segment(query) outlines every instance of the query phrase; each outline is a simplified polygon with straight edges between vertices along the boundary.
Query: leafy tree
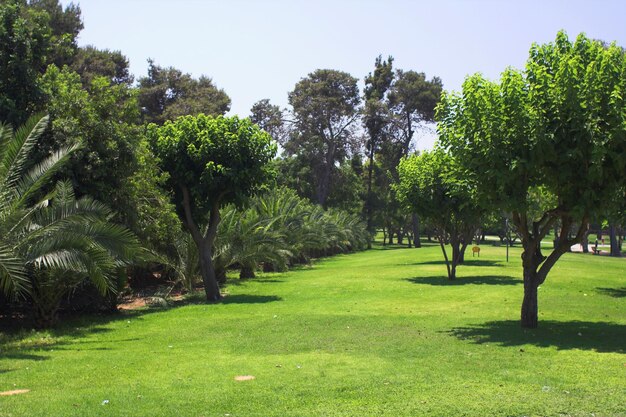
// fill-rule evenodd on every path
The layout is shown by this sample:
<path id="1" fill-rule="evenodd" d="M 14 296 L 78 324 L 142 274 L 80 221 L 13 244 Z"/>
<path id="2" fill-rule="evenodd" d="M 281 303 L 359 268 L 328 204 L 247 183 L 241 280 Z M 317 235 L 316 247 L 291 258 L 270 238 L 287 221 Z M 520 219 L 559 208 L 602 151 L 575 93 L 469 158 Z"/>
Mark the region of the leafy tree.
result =
<path id="1" fill-rule="evenodd" d="M 626 168 L 626 62 L 621 48 L 614 44 L 607 47 L 580 34 L 575 42 L 570 42 L 564 32 L 559 32 L 555 42 L 532 46 L 525 72 L 508 69 L 503 73 L 499 83 L 487 81 L 480 74 L 467 77 L 461 93 L 446 93 L 437 111 L 441 143 L 462 167 L 465 178 L 473 183 L 483 204 L 512 213 L 512 220 L 522 238 L 523 251 L 524 297 L 521 313 L 521 326 L 533 328 L 538 325 L 537 289 L 545 280 L 551 268 L 570 247 L 582 240 L 592 215 L 609 210 L 607 198 L 623 190 Z M 541 241 L 558 221 L 565 232 L 577 224 L 573 239 L 562 233 L 548 257 L 542 254 Z M 554 204 L 533 214 L 532 194 L 541 189 L 554 196 Z"/>
<path id="2" fill-rule="evenodd" d="M 434 77 L 429 81 L 424 73 L 409 71 L 397 70 L 393 84 L 389 93 L 389 106 L 394 116 L 394 123 L 398 133 L 396 137 L 397 143 L 397 160 L 409 154 L 411 142 L 415 132 L 421 124 L 434 121 L 435 108 L 441 95 L 442 89 L 442 82 L 440 78 Z"/>
<path id="3" fill-rule="evenodd" d="M 41 101 L 42 95 L 36 80 L 47 63 L 47 56 L 50 46 L 50 30 L 47 24 L 48 17 L 47 13 L 27 8 L 24 0 L 8 0 L 0 3 L 0 120 L 17 126 L 23 124 L 31 113 L 35 112 Z"/>
<path id="4" fill-rule="evenodd" d="M 374 233 L 373 216 L 374 196 L 372 192 L 374 161 L 374 156 L 380 149 L 381 143 L 389 136 L 387 130 L 390 120 L 389 108 L 385 99 L 394 77 L 392 66 L 393 64 L 393 57 L 388 57 L 387 61 L 382 61 L 382 57 L 378 56 L 375 62 L 375 70 L 365 78 L 365 87 L 364 94 L 365 104 L 363 112 L 363 122 L 368 134 L 368 138 L 366 145 L 368 164 L 367 189 L 366 200 L 365 204 L 368 229 L 370 233 Z"/>
<path id="5" fill-rule="evenodd" d="M 358 150 L 359 144 L 351 130 L 358 115 L 358 106 L 360 102 L 357 79 L 342 71 L 319 69 L 298 82 L 293 91 L 289 93 L 289 101 L 293 109 L 295 130 L 284 144 L 286 152 L 290 155 L 300 154 L 309 161 L 313 175 L 311 179 L 315 186 L 315 202 L 325 207 L 332 187 L 332 179 L 336 169 L 336 164 L 344 161 L 352 151 Z"/>
<path id="6" fill-rule="evenodd" d="M 129 86 L 133 83 L 134 79 L 129 70 L 129 63 L 127 58 L 119 51 L 100 50 L 93 46 L 79 47 L 71 63 L 71 68 L 80 75 L 84 87 L 89 88 L 95 77 L 105 77 L 114 85 L 125 84 Z"/>
<path id="7" fill-rule="evenodd" d="M 72 154 L 71 159 L 62 169 L 61 176 L 71 180 L 79 196 L 89 195 L 100 201 L 107 201 L 112 209 L 122 214 L 126 223 L 131 224 L 129 217 L 133 210 L 128 181 L 137 169 L 136 151 L 142 134 L 140 126 L 136 124 L 140 118 L 135 91 L 125 84 L 113 84 L 109 78 L 95 75 L 87 89 L 83 88 L 79 75 L 66 67 L 62 71 L 51 65 L 41 81 L 42 88 L 48 98 L 49 111 L 52 119 L 51 128 L 42 140 L 38 150 L 39 154 L 44 154 L 67 144 L 80 140 L 83 147 Z"/>
<path id="8" fill-rule="evenodd" d="M 168 121 L 161 128 L 154 124 L 149 125 L 147 133 L 152 148 L 162 167 L 169 175 L 168 186 L 175 197 L 175 203 L 182 222 L 192 236 L 200 254 L 200 267 L 208 301 L 218 301 L 221 297 L 212 258 L 213 247 L 220 220 L 220 207 L 229 203 L 240 205 L 266 182 L 270 175 L 268 164 L 276 154 L 277 148 L 270 136 L 247 119 L 216 117 L 216 118 L 201 114 L 197 116 L 183 116 L 173 122 Z"/>
<path id="9" fill-rule="evenodd" d="M 160 169 L 158 160 L 149 148 L 146 138 L 142 138 L 135 152 L 137 164 L 135 172 L 126 181 L 125 187 L 127 190 L 129 211 L 124 217 L 129 228 L 135 232 L 144 246 L 164 256 L 179 259 L 181 254 L 188 251 L 180 248 L 185 247 L 187 238 L 183 236 L 182 225 L 176 212 L 175 206 L 171 201 L 171 196 L 166 186 L 170 175 Z M 176 270 L 187 270 L 185 266 Z M 171 265 L 171 262 L 164 262 Z M 190 276 L 189 272 L 185 276 Z"/>
<path id="10" fill-rule="evenodd" d="M 182 115 L 196 115 L 201 113 L 214 116 L 223 115 L 230 109 L 231 100 L 223 90 L 217 88 L 209 77 L 202 76 L 198 79 L 191 78 L 192 76 L 172 67 L 164 68 L 156 65 L 152 60 L 148 60 L 148 76 L 139 79 L 139 102 L 146 122 L 162 124 L 167 120 L 173 120 Z"/>
<path id="11" fill-rule="evenodd" d="M 442 91 L 442 82 L 440 78 L 434 77 L 428 81 L 425 74 L 413 71 L 396 70 L 395 79 L 388 95 L 389 105 L 395 130 L 394 141 L 388 144 L 385 150 L 391 153 L 390 158 L 395 168 L 399 162 L 400 158 L 409 154 L 415 131 L 424 124 L 433 122 L 435 109 Z M 416 247 L 420 247 L 419 230 L 419 218 L 413 213 L 411 217 L 413 235 Z"/>
<path id="12" fill-rule="evenodd" d="M 354 213 L 361 213 L 363 208 L 362 203 L 365 192 L 363 186 L 362 173 L 363 169 L 359 154 L 355 154 L 350 160 L 346 160 L 334 168 L 332 179 L 332 186 L 326 201 L 327 207 L 336 208 Z M 302 197 L 312 201 L 316 201 L 316 188 L 312 181 L 314 171 L 305 155 L 295 155 L 276 159 L 273 163 L 278 173 L 276 182 L 279 187 L 286 187 L 294 190 Z"/>
<path id="13" fill-rule="evenodd" d="M 262 99 L 254 104 L 251 109 L 251 113 L 250 120 L 268 133 L 279 143 L 284 143 L 288 134 L 288 130 L 285 121 L 285 111 L 280 109 L 280 107 L 276 105 L 272 105 L 268 99 Z"/>
<path id="14" fill-rule="evenodd" d="M 76 147 L 72 146 L 61 148 L 51 156 L 29 168 L 28 160 L 48 122 L 48 118 L 33 117 L 22 127 L 14 132 L 9 126 L 0 124 L 0 222 L 0 289 L 7 295 L 28 295 L 33 302 L 35 315 L 41 325 L 53 324 L 62 297 L 85 280 L 91 280 L 102 293 L 114 290 L 116 270 L 133 258 L 139 249 L 138 241 L 127 229 L 107 222 L 112 215 L 107 208 L 89 198 L 75 200 L 70 183 L 59 182 L 51 193 L 42 193 L 43 188 Z"/>
<path id="15" fill-rule="evenodd" d="M 79 6 L 71 2 L 64 8 L 62 4 L 57 0 L 29 0 L 28 4 L 31 9 L 42 11 L 47 15 L 47 24 L 50 29 L 50 39 L 49 37 L 50 49 L 47 58 L 47 63 L 56 65 L 60 67 L 71 63 L 78 48 L 77 43 L 77 38 L 80 31 L 84 28 L 81 17 L 81 11 Z"/>
<path id="16" fill-rule="evenodd" d="M 65 9 L 55 0 L 35 0 L 28 2 L 24 0 L 7 0 L 0 3 L 0 120 L 15 125 L 22 125 L 30 114 L 41 109 L 44 102 L 42 92 L 38 83 L 38 78 L 51 63 L 64 64 L 69 63 L 76 50 L 76 36 L 82 28 L 79 8 L 71 3 Z"/>
<path id="17" fill-rule="evenodd" d="M 412 210 L 429 221 L 434 229 L 440 244 L 446 264 L 449 280 L 455 280 L 457 265 L 462 262 L 463 255 L 467 246 L 472 240 L 481 218 L 482 210 L 473 199 L 472 191 L 463 180 L 455 176 L 454 162 L 450 157 L 440 150 L 435 150 L 401 160 L 398 169 L 400 182 L 395 186 L 399 201 Z M 445 245 L 449 242 L 452 248 L 452 256 L 448 257 Z"/>

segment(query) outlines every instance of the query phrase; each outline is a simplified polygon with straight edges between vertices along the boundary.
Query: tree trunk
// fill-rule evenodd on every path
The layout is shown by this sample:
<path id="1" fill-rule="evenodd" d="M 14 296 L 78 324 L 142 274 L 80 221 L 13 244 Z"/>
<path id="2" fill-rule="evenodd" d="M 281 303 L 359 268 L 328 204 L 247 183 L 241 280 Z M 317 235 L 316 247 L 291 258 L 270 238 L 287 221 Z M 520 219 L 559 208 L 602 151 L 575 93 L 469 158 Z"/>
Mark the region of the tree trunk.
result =
<path id="1" fill-rule="evenodd" d="M 227 277 L 226 270 L 223 268 L 216 268 L 215 270 L 216 278 L 218 285 L 222 285 L 226 283 L 227 279 Z"/>
<path id="2" fill-rule="evenodd" d="M 588 232 L 588 213 L 583 214 L 576 235 L 570 240 L 566 231 L 570 229 L 574 221 L 571 215 L 564 213 L 559 216 L 546 212 L 539 221 L 528 222 L 527 213 L 513 211 L 513 221 L 520 236 L 523 249 L 522 257 L 524 288 L 524 296 L 521 311 L 521 327 L 526 328 L 536 328 L 538 324 L 538 297 L 537 290 L 539 286 L 543 284 L 550 270 L 564 253 L 573 245 L 581 242 L 584 234 Z M 555 248 L 546 258 L 541 252 L 541 241 L 550 229 L 556 225 L 557 221 L 561 221 L 561 232 L 560 237 L 555 239 Z"/>
<path id="3" fill-rule="evenodd" d="M 367 228 L 368 232 L 373 235 L 376 232 L 373 230 L 372 207 L 372 187 L 373 165 L 374 152 L 375 148 L 374 144 L 374 140 L 375 139 L 371 138 L 369 154 L 368 177 L 367 191 L 366 204 Z M 367 249 L 371 249 L 372 245 L 371 238 L 368 241 Z"/>
<path id="4" fill-rule="evenodd" d="M 419 223 L 419 218 L 417 214 L 413 212 L 412 217 L 412 230 L 414 247 L 417 248 L 421 248 L 420 236 Z"/>
<path id="5" fill-rule="evenodd" d="M 445 247 L 445 237 L 440 235 L 438 237 L 441 249 L 443 253 L 448 275 L 448 280 L 455 280 L 456 276 L 456 265 L 454 261 L 450 262 Z"/>
<path id="6" fill-rule="evenodd" d="M 255 272 L 253 267 L 247 266 L 242 266 L 240 270 L 240 273 L 239 278 L 242 279 L 248 279 L 255 278 Z"/>
<path id="7" fill-rule="evenodd" d="M 616 228 L 614 224 L 610 222 L 609 226 L 610 242 L 610 256 L 616 257 L 620 257 L 621 255 L 620 247 L 618 242 Z"/>
<path id="8" fill-rule="evenodd" d="M 457 261 L 457 263 L 460 259 L 460 247 L 459 243 L 456 239 L 452 238 L 451 240 L 452 254 L 452 262 Z"/>
<path id="9" fill-rule="evenodd" d="M 538 328 L 538 285 L 535 272 L 528 270 L 524 266 L 524 295 L 521 312 L 521 326 L 524 328 Z"/>
<path id="10" fill-rule="evenodd" d="M 209 223 L 204 236 L 194 221 L 192 214 L 190 192 L 186 186 L 181 185 L 181 189 L 183 196 L 183 206 L 185 215 L 183 222 L 191 234 L 194 241 L 198 249 L 200 269 L 205 291 L 207 301 L 212 302 L 220 301 L 221 296 L 212 258 L 212 253 L 213 245 L 217 232 L 217 228 L 220 221 L 220 216 L 219 209 L 221 196 L 218 196 L 212 204 L 209 216 Z"/>
<path id="11" fill-rule="evenodd" d="M 58 320 L 58 308 L 49 309 L 41 306 L 36 306 L 33 312 L 35 325 L 38 328 L 43 329 L 50 328 L 57 324 Z"/>
<path id="12" fill-rule="evenodd" d="M 583 253 L 588 253 L 589 251 L 589 247 L 588 249 L 589 243 L 588 238 L 589 234 L 588 231 L 584 233 L 581 243 Z"/>
<path id="13" fill-rule="evenodd" d="M 464 264 L 465 258 L 466 249 L 468 245 L 468 244 L 464 242 L 464 243 L 461 244 L 461 247 L 459 251 L 459 257 L 457 263 L 460 264 Z"/>
<path id="14" fill-rule="evenodd" d="M 212 259 L 212 250 L 211 245 L 206 239 L 202 239 L 201 243 L 198 248 L 200 260 L 200 268 L 207 301 L 214 302 L 221 300 L 221 296 Z"/>
<path id="15" fill-rule="evenodd" d="M 524 285 L 524 296 L 521 311 L 521 326 L 524 328 L 536 328 L 538 325 L 538 297 L 537 290 L 541 282 L 538 272 L 538 268 L 546 259 L 541 252 L 540 245 L 540 237 L 538 242 L 528 237 L 523 237 L 522 242 L 524 250 L 522 254 L 523 275 Z M 553 253 L 554 255 L 559 248 L 559 240 L 556 239 L 557 246 Z M 544 274 L 548 274 L 546 270 Z"/>
<path id="16" fill-rule="evenodd" d="M 402 246 L 404 238 L 404 233 L 402 229 L 400 229 L 396 231 L 397 237 L 397 243 Z"/>

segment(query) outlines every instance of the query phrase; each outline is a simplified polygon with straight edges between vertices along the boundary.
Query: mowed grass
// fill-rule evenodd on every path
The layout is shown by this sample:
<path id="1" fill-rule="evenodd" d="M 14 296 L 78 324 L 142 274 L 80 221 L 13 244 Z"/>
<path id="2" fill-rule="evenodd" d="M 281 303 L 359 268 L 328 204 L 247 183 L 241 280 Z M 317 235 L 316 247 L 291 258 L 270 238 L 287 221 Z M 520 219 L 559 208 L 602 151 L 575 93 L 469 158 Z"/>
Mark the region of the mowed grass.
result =
<path id="1" fill-rule="evenodd" d="M 479 259 L 469 256 L 455 283 L 447 282 L 440 249 L 432 244 L 421 249 L 383 248 L 317 261 L 312 266 L 282 274 L 264 274 L 258 279 L 227 287 L 227 299 L 218 305 L 192 304 L 161 310 L 151 309 L 107 317 L 91 317 L 67 320 L 57 330 L 3 335 L 0 339 L 0 390 L 29 389 L 27 394 L 0 397 L 0 416 L 538 416 L 626 416 L 626 260 L 579 254 L 566 254 L 539 290 L 540 329 L 522 330 L 517 323 L 523 290 L 519 248 L 511 249 L 510 263 L 504 262 L 505 247 L 483 246 Z M 254 375 L 254 380 L 237 382 L 235 376 Z"/>

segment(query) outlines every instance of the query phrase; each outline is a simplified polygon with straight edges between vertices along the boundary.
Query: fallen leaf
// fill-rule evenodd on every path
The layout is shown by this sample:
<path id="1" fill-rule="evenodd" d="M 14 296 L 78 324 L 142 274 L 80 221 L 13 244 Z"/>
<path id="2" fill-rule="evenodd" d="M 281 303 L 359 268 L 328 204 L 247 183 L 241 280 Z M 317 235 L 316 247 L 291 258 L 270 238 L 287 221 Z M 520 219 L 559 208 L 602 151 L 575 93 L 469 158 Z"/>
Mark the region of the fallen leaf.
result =
<path id="1" fill-rule="evenodd" d="M 255 378 L 255 376 L 249 375 L 242 375 L 240 376 L 236 376 L 234 377 L 235 381 L 245 381 L 254 380 Z"/>

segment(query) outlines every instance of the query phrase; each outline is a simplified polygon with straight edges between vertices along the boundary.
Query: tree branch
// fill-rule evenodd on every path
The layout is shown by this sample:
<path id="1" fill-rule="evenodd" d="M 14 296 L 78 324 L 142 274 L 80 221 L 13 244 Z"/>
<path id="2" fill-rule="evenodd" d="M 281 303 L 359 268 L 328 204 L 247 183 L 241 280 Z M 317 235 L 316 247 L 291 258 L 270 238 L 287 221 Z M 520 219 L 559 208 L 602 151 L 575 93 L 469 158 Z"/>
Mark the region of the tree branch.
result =
<path id="1" fill-rule="evenodd" d="M 192 217 L 191 208 L 191 202 L 190 198 L 189 189 L 185 186 L 181 184 L 181 188 L 183 195 L 183 205 L 185 216 L 185 218 L 183 222 L 187 228 L 190 232 L 194 240 L 197 244 L 201 239 L 200 232 Z"/>

